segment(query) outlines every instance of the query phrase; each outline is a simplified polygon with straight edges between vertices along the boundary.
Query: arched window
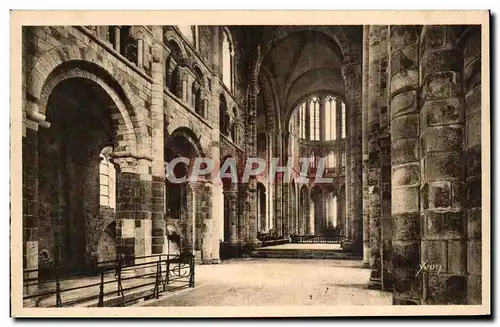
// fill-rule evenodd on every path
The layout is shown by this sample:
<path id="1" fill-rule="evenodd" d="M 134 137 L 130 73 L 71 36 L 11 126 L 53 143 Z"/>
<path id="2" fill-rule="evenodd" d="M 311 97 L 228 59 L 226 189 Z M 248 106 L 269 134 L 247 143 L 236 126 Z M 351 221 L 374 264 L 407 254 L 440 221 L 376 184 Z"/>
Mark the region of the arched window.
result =
<path id="1" fill-rule="evenodd" d="M 326 226 L 325 226 L 327 230 L 331 230 L 335 228 L 337 225 L 337 198 L 333 193 L 329 193 L 327 196 L 327 202 L 326 200 L 327 209 L 326 211 L 327 215 Z"/>
<path id="2" fill-rule="evenodd" d="M 306 136 L 306 103 L 302 103 L 300 107 L 300 112 L 299 110 L 300 116 L 299 124 L 300 126 L 300 138 L 304 139 L 308 138 Z"/>
<path id="3" fill-rule="evenodd" d="M 204 78 L 203 74 L 198 66 L 197 65 L 194 69 L 195 79 L 192 86 L 191 103 L 192 107 L 194 108 L 196 113 L 205 118 L 205 109 L 202 101 L 201 96 L 202 85 L 204 85 Z"/>
<path id="4" fill-rule="evenodd" d="M 137 41 L 131 34 L 131 26 L 121 26 L 120 31 L 120 53 L 130 61 L 136 63 L 137 61 Z"/>
<path id="5" fill-rule="evenodd" d="M 194 82 L 192 83 L 191 94 L 191 106 L 196 109 L 196 95 L 198 88 L 196 85 L 196 82 Z"/>
<path id="6" fill-rule="evenodd" d="M 337 140 L 337 127 L 336 129 L 337 123 L 337 102 L 335 98 L 328 96 L 325 100 L 325 140 Z"/>
<path id="7" fill-rule="evenodd" d="M 346 114 L 345 103 L 342 103 L 341 106 L 341 137 L 343 140 L 346 136 Z"/>
<path id="8" fill-rule="evenodd" d="M 320 139 L 320 103 L 318 98 L 315 97 L 310 100 L 310 140 L 319 141 Z"/>
<path id="9" fill-rule="evenodd" d="M 336 140 L 340 138 L 345 138 L 345 104 L 339 99 L 332 96 L 328 96 L 323 99 L 316 97 L 309 98 L 298 107 L 299 113 L 299 134 L 301 139 L 306 139 L 315 141 L 319 141 L 321 133 L 324 133 L 325 139 L 325 141 L 329 141 Z M 320 119 L 322 118 L 320 102 L 324 100 L 324 120 L 325 118 L 324 132 L 320 129 Z"/>
<path id="10" fill-rule="evenodd" d="M 221 94 L 219 98 L 219 120 L 220 118 L 219 124 L 220 132 L 225 135 L 227 136 L 229 133 L 229 122 L 227 112 L 227 103 L 223 94 Z"/>
<path id="11" fill-rule="evenodd" d="M 182 96 L 182 91 L 179 79 L 179 64 L 181 60 L 182 56 L 182 52 L 178 44 L 173 41 L 168 41 L 167 46 L 170 50 L 170 55 L 165 64 L 166 74 L 166 83 L 167 87 L 172 94 L 179 98 Z"/>
<path id="12" fill-rule="evenodd" d="M 231 126 L 231 138 L 235 144 L 236 142 L 237 144 L 237 111 L 235 107 L 234 107 L 232 111 L 233 111 L 233 122 Z"/>
<path id="13" fill-rule="evenodd" d="M 115 209 L 116 205 L 116 192 L 115 194 L 116 173 L 115 169 L 113 165 L 106 157 L 102 152 L 100 155 L 101 160 L 99 168 L 100 197 L 100 202 L 98 203 L 102 206 L 106 206 Z"/>
<path id="14" fill-rule="evenodd" d="M 222 41 L 222 71 L 223 83 L 232 93 L 233 89 L 233 84 L 234 80 L 233 75 L 234 74 L 233 69 L 233 55 L 234 57 L 233 45 L 231 42 L 230 36 L 227 30 L 223 30 L 222 35 L 223 36 Z"/>

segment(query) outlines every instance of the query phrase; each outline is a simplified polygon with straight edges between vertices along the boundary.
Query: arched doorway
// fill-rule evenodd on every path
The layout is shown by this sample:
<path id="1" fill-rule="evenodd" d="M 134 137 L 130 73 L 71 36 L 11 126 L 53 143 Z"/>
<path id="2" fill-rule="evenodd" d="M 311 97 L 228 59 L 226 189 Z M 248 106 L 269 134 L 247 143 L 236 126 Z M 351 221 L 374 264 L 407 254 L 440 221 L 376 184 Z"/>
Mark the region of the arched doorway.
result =
<path id="1" fill-rule="evenodd" d="M 267 223 L 267 219 L 266 196 L 266 189 L 263 183 L 259 182 L 257 184 L 257 206 L 258 232 L 265 232 L 268 228 Z"/>
<path id="2" fill-rule="evenodd" d="M 104 153 L 109 171 L 115 169 L 109 161 L 109 154 L 113 152 L 118 132 L 117 120 L 112 120 L 112 116 L 120 113 L 110 95 L 96 81 L 80 77 L 60 79 L 50 91 L 46 106 L 46 116 L 51 125 L 49 129 L 40 129 L 38 135 L 39 156 L 38 161 L 38 188 L 40 208 L 39 217 L 39 249 L 48 255 L 48 260 L 40 260 L 39 267 L 43 268 L 52 265 L 70 266 L 77 270 L 85 269 L 94 261 L 111 255 L 115 250 L 112 245 L 116 233 L 110 229 L 114 224 L 105 229 L 104 223 L 114 219 L 114 204 L 109 203 L 115 199 L 109 195 L 109 189 L 114 189 L 115 179 L 109 177 L 106 185 L 108 198 L 104 201 L 102 189 L 102 164 Z M 60 76 L 64 74 L 63 68 L 52 73 L 49 78 Z M 107 217 L 102 207 L 112 208 L 111 217 Z"/>
<path id="3" fill-rule="evenodd" d="M 166 215 L 167 225 L 170 223 L 180 226 L 181 237 L 180 246 L 182 250 L 191 251 L 201 251 L 201 241 L 200 228 L 198 228 L 202 223 L 195 207 L 198 202 L 193 187 L 190 183 L 189 179 L 192 166 L 196 157 L 202 157 L 201 146 L 194 132 L 186 127 L 180 127 L 172 132 L 168 137 L 165 142 L 164 160 L 167 168 L 166 175 Z M 168 234 L 164 237 L 167 237 L 164 244 L 168 244 Z"/>
<path id="4" fill-rule="evenodd" d="M 291 188 L 290 193 L 291 198 L 290 201 L 290 222 L 289 226 L 290 230 L 290 234 L 298 234 L 297 208 L 296 189 L 296 185 L 294 180 L 291 181 L 290 188 Z"/>
<path id="5" fill-rule="evenodd" d="M 112 266 L 115 264 L 116 256 L 116 222 L 111 222 L 104 230 L 101 235 L 99 239 L 97 247 L 98 259 L 99 262 L 104 262 L 108 265 Z"/>

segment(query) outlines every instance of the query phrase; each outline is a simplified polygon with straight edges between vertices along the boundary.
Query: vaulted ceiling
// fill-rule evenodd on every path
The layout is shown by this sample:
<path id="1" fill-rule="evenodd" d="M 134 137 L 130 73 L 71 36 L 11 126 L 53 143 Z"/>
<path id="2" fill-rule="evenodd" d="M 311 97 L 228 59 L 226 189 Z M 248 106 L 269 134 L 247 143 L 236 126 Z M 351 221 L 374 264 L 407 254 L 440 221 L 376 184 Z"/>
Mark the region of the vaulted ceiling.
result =
<path id="1" fill-rule="evenodd" d="M 342 59 L 342 49 L 339 42 L 358 42 L 357 37 L 360 31 L 355 28 L 347 27 L 343 30 L 340 26 L 323 26 L 319 27 L 313 26 L 282 26 L 280 27 L 267 27 L 261 33 L 262 39 L 266 40 L 259 77 L 260 86 L 265 105 L 265 111 L 269 111 L 272 105 L 272 113 L 283 125 L 290 114 L 305 96 L 318 92 L 328 92 L 344 95 L 344 83 L 341 71 Z"/>

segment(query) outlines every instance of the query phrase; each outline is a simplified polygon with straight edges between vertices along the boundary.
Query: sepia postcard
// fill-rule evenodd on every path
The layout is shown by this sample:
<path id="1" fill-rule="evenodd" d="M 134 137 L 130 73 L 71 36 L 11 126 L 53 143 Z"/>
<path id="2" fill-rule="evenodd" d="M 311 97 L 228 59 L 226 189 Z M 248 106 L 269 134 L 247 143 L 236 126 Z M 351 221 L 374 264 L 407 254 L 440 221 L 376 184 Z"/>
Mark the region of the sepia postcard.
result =
<path id="1" fill-rule="evenodd" d="M 11 11 L 11 317 L 242 317 L 491 316 L 490 215 L 490 13 L 486 11 Z"/>

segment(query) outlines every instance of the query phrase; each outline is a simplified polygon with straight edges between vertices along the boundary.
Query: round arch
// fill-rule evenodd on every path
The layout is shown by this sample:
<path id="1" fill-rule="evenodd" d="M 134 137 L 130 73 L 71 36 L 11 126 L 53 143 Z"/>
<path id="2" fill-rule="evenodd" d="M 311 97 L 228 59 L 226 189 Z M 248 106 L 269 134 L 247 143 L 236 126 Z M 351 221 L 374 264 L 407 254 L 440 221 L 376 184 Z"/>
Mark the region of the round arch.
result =
<path id="1" fill-rule="evenodd" d="M 164 42 L 167 47 L 170 47 L 167 45 L 174 45 L 178 50 L 179 60 L 178 64 L 189 67 L 189 61 L 186 49 L 183 45 L 183 41 L 180 38 L 176 33 L 175 31 L 168 29 L 164 32 Z M 175 50 L 169 48 L 169 50 Z"/>
<path id="2" fill-rule="evenodd" d="M 45 116 L 47 102 L 53 88 L 60 82 L 73 76 L 77 75 L 82 78 L 91 79 L 103 88 L 110 97 L 119 107 L 119 112 L 123 120 L 128 121 L 130 126 L 133 126 L 133 131 L 138 135 L 148 135 L 147 127 L 142 119 L 139 119 L 137 110 L 141 108 L 140 99 L 135 95 L 126 79 L 120 71 L 114 68 L 115 65 L 108 60 L 105 56 L 99 55 L 93 48 L 74 46 L 63 46 L 54 48 L 44 53 L 36 62 L 30 72 L 27 82 L 27 98 L 32 100 L 38 107 L 29 109 Z"/>

